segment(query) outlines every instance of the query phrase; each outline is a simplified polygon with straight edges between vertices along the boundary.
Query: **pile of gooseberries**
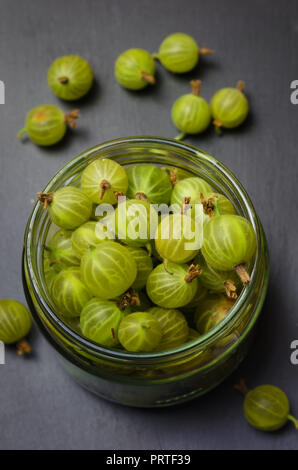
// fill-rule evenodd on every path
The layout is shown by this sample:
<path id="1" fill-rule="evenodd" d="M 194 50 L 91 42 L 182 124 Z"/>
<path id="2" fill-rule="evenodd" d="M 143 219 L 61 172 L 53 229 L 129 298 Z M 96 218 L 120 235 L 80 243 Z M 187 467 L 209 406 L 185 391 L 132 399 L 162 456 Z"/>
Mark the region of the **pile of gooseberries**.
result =
<path id="1" fill-rule="evenodd" d="M 67 185 L 51 193 L 39 193 L 38 198 L 55 228 L 45 245 L 43 254 L 44 276 L 54 311 L 68 326 L 74 321 L 76 331 L 101 347 L 121 349 L 130 353 L 157 353 L 192 344 L 227 319 L 242 290 L 250 281 L 250 270 L 256 249 L 256 236 L 250 221 L 237 214 L 232 202 L 223 194 L 217 193 L 206 179 L 171 168 L 162 168 L 149 164 L 130 165 L 126 169 L 113 159 L 97 158 L 87 165 L 73 185 Z M 108 206 L 113 210 L 106 218 L 96 215 Z M 198 219 L 194 206 L 199 206 L 202 217 Z M 159 209 L 171 205 L 167 213 Z M 111 225 L 111 213 L 116 217 Z"/>

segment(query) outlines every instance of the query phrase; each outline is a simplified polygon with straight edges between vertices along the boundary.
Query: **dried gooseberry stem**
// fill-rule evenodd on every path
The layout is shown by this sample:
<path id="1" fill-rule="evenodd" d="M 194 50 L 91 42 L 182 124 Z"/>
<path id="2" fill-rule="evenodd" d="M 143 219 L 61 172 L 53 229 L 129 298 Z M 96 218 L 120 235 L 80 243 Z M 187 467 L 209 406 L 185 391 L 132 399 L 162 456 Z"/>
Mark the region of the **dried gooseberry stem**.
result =
<path id="1" fill-rule="evenodd" d="M 204 55 L 208 55 L 213 54 L 214 51 L 211 49 L 204 47 L 203 47 L 199 49 L 199 52 Z"/>
<path id="2" fill-rule="evenodd" d="M 192 264 L 189 268 L 188 270 L 188 274 L 185 276 L 184 280 L 188 283 L 192 282 L 193 280 L 199 276 L 202 272 L 202 271 L 199 267 L 199 265 L 196 265 Z"/>
<path id="3" fill-rule="evenodd" d="M 70 112 L 65 114 L 65 120 L 69 125 L 71 128 L 75 128 L 76 126 L 76 121 L 74 121 L 80 117 L 79 111 L 80 110 L 76 109 L 71 111 Z"/>
<path id="4" fill-rule="evenodd" d="M 144 201 L 149 202 L 145 194 L 141 192 L 137 192 L 135 195 L 135 199 L 139 200 L 143 200 Z"/>
<path id="5" fill-rule="evenodd" d="M 177 168 L 175 168 L 170 172 L 169 177 L 171 182 L 174 188 L 176 185 L 179 181 L 177 177 Z"/>
<path id="6" fill-rule="evenodd" d="M 27 133 L 27 129 L 25 128 L 22 129 L 22 131 L 21 129 L 17 135 L 17 138 L 19 139 L 23 139 L 21 138 Z"/>
<path id="7" fill-rule="evenodd" d="M 44 205 L 44 209 L 47 209 L 49 205 L 53 200 L 53 193 L 45 193 L 39 192 L 37 196 L 38 196 L 38 200 Z"/>
<path id="8" fill-rule="evenodd" d="M 203 206 L 203 210 L 205 214 L 212 218 L 214 217 L 215 213 L 214 196 L 210 198 L 206 201 L 203 194 L 201 192 L 200 194 L 200 199 Z"/>
<path id="9" fill-rule="evenodd" d="M 234 300 L 238 299 L 237 298 L 237 289 L 233 281 L 232 280 L 228 280 L 224 282 L 225 291 L 228 298 Z"/>
<path id="10" fill-rule="evenodd" d="M 235 267 L 236 272 L 240 279 L 244 285 L 249 284 L 251 279 L 249 273 L 248 273 L 245 265 L 243 264 L 239 264 L 239 265 Z"/>
<path id="11" fill-rule="evenodd" d="M 142 79 L 149 83 L 153 85 L 155 84 L 155 78 L 154 76 L 143 71 L 141 73 Z"/>
<path id="12" fill-rule="evenodd" d="M 189 207 L 191 198 L 192 197 L 184 197 L 183 200 L 181 207 L 181 214 L 184 215 L 188 212 L 186 211 L 192 207 Z"/>
<path id="13" fill-rule="evenodd" d="M 233 387 L 245 396 L 249 391 L 249 390 L 244 380 L 242 378 L 239 383 L 240 384 L 238 384 Z"/>
<path id="14" fill-rule="evenodd" d="M 288 415 L 288 419 L 294 423 L 296 430 L 298 430 L 298 419 L 297 419 L 291 415 Z"/>
<path id="15" fill-rule="evenodd" d="M 17 350 L 17 354 L 20 355 L 30 354 L 32 353 L 32 349 L 29 343 L 24 339 L 21 339 L 16 345 Z"/>
<path id="16" fill-rule="evenodd" d="M 58 81 L 62 84 L 67 84 L 69 80 L 68 77 L 64 76 L 60 77 L 59 76 Z"/>
<path id="17" fill-rule="evenodd" d="M 123 192 L 119 191 L 114 191 L 114 195 L 117 200 L 119 197 L 124 197 L 125 195 Z"/>
<path id="18" fill-rule="evenodd" d="M 102 200 L 104 196 L 106 190 L 110 189 L 111 185 L 110 184 L 107 180 L 103 179 L 100 184 L 100 200 Z"/>
<path id="19" fill-rule="evenodd" d="M 139 295 L 136 291 L 131 288 L 126 292 L 124 293 L 121 299 L 117 304 L 118 308 L 122 311 L 126 308 L 134 304 L 135 304 L 138 306 L 140 306 L 140 300 Z"/>
<path id="20" fill-rule="evenodd" d="M 199 97 L 201 88 L 202 81 L 200 80 L 192 80 L 190 83 L 190 84 L 192 88 L 192 94 Z"/>
<path id="21" fill-rule="evenodd" d="M 243 91 L 245 86 L 245 82 L 240 80 L 237 82 L 236 89 L 238 89 L 239 91 Z"/>

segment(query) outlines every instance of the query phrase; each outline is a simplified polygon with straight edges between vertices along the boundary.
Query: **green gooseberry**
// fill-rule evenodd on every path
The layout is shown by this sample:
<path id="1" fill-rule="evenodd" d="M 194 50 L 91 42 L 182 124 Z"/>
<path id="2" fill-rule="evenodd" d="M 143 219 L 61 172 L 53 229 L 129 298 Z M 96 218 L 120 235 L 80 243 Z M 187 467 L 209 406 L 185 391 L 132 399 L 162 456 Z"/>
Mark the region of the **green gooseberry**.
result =
<path id="1" fill-rule="evenodd" d="M 163 217 L 156 231 L 155 238 L 155 246 L 158 253 L 164 261 L 165 260 L 180 264 L 192 260 L 198 252 L 201 242 L 200 232 L 201 232 L 199 224 L 192 218 L 179 213 L 175 213 Z"/>
<path id="2" fill-rule="evenodd" d="M 245 267 L 245 263 L 249 262 L 255 253 L 257 244 L 255 232 L 250 222 L 243 217 L 237 215 L 225 214 L 210 219 L 204 226 L 204 235 L 203 240 L 202 253 L 207 263 L 216 269 L 223 271 L 231 271 L 235 269 L 242 282 L 246 284 L 250 282 L 250 277 Z"/>
<path id="3" fill-rule="evenodd" d="M 129 306 L 131 312 L 136 312 L 140 311 L 144 312 L 149 310 L 149 309 L 153 307 L 153 305 L 151 301 L 145 292 L 141 290 L 142 291 L 138 291 L 138 294 L 139 302 L 133 304 Z"/>
<path id="4" fill-rule="evenodd" d="M 153 269 L 153 265 L 151 257 L 145 249 L 137 247 L 132 247 L 128 246 L 127 248 L 135 262 L 137 267 L 137 275 L 135 280 L 131 287 L 134 289 L 139 290 L 145 287 L 149 275 Z"/>
<path id="5" fill-rule="evenodd" d="M 48 252 L 50 261 L 50 266 L 52 266 L 55 271 L 60 271 L 68 267 L 75 266 L 79 266 L 80 260 L 72 246 L 72 238 L 73 232 L 70 230 L 60 229 L 53 235 L 48 244 L 45 248 L 46 252 Z"/>
<path id="6" fill-rule="evenodd" d="M 227 271 L 221 271 L 217 270 L 207 263 L 204 257 L 200 251 L 194 261 L 195 264 L 198 264 L 201 270 L 200 281 L 209 291 L 217 293 L 226 293 L 227 297 L 233 299 L 237 299 L 237 289 L 239 292 L 240 285 L 240 281 L 238 276 L 235 270 Z"/>
<path id="7" fill-rule="evenodd" d="M 125 88 L 133 90 L 139 90 L 144 88 L 149 84 L 155 84 L 155 62 L 151 55 L 146 50 L 134 48 L 136 49 L 130 49 L 122 53 L 117 59 L 115 63 L 115 76 L 118 82 Z"/>
<path id="8" fill-rule="evenodd" d="M 144 200 L 130 199 L 131 200 L 126 200 L 120 203 L 115 211 L 115 231 L 118 238 L 121 242 L 129 246 L 139 247 L 146 246 L 150 249 L 151 233 L 153 238 L 158 221 L 158 216 L 153 206 L 148 202 Z"/>
<path id="9" fill-rule="evenodd" d="M 179 346 L 183 344 L 187 341 L 189 334 L 189 328 L 186 320 L 183 314 L 179 310 L 162 308 L 160 307 L 152 307 L 149 311 L 153 316 L 159 323 L 161 328 L 162 333 L 162 337 L 161 341 L 158 346 L 158 350 L 161 351 L 173 348 Z"/>
<path id="10" fill-rule="evenodd" d="M 168 166 L 164 168 L 168 174 L 170 181 L 173 187 L 175 187 L 175 186 L 180 180 L 191 177 L 193 175 L 188 171 L 180 168 L 169 166 Z"/>
<path id="11" fill-rule="evenodd" d="M 71 267 L 59 272 L 53 281 L 51 289 L 51 295 L 54 302 L 59 311 L 60 314 L 67 317 L 74 317 L 79 316 L 85 304 L 89 301 L 92 296 L 85 285 L 82 281 L 79 267 Z"/>
<path id="12" fill-rule="evenodd" d="M 201 80 L 192 80 L 191 82 L 192 89 L 192 93 L 186 94 L 178 98 L 175 102 L 172 108 L 171 114 L 173 122 L 177 128 L 181 131 L 180 135 L 175 138 L 179 140 L 184 138 L 186 134 L 198 134 L 204 132 L 210 124 L 211 120 L 211 113 L 209 105 L 206 100 L 199 96 L 201 85 Z"/>
<path id="13" fill-rule="evenodd" d="M 102 203 L 109 204 L 117 204 L 117 199 L 114 192 L 126 193 L 128 185 L 128 179 L 125 170 L 116 161 L 109 159 L 97 159 L 88 165 L 83 172 L 81 178 L 81 186 L 83 190 L 92 202 L 98 204 Z"/>
<path id="14" fill-rule="evenodd" d="M 167 174 L 164 170 L 151 164 L 140 164 L 132 167 L 128 168 L 127 172 L 128 180 L 128 184 L 127 197 L 130 199 L 143 199 L 148 201 L 152 204 L 167 204 L 169 203 L 172 190 L 172 186 Z"/>
<path id="15" fill-rule="evenodd" d="M 64 229 L 72 230 L 84 223 L 90 218 L 93 208 L 92 203 L 81 189 L 73 186 L 65 186 L 52 193 L 38 193 L 38 200 L 44 205 L 44 209 L 48 209 L 49 215 L 53 223 Z"/>
<path id="16" fill-rule="evenodd" d="M 54 94 L 60 98 L 66 100 L 76 100 L 81 98 L 88 93 L 92 85 L 94 77 L 92 68 L 86 60 L 77 55 L 68 55 L 57 58 L 51 65 L 48 72 L 48 83 Z"/>
<path id="17" fill-rule="evenodd" d="M 106 229 L 102 223 L 94 221 L 88 221 L 79 227 L 72 233 L 71 242 L 73 251 L 79 259 L 83 256 L 83 254 L 91 248 L 96 246 L 104 241 L 114 238 L 113 234 Z"/>
<path id="18" fill-rule="evenodd" d="M 31 352 L 31 347 L 24 339 L 31 329 L 32 325 L 31 315 L 26 307 L 21 303 L 17 301 L 9 299 L 0 299 L 0 340 L 5 344 L 10 344 L 17 343 L 17 351 L 19 355 L 27 354 Z"/>
<path id="19" fill-rule="evenodd" d="M 182 307 L 188 304 L 194 297 L 198 288 L 198 282 L 197 277 L 200 273 L 200 272 L 195 265 L 189 266 L 185 264 L 177 264 L 169 262 L 166 267 L 162 264 L 158 265 L 150 274 L 148 278 L 146 287 L 147 293 L 152 302 L 158 306 L 171 309 L 174 309 Z"/>
<path id="20" fill-rule="evenodd" d="M 171 205 L 177 204 L 180 208 L 185 198 L 189 198 L 192 205 L 201 203 L 201 193 L 205 199 L 206 194 L 212 192 L 212 188 L 208 182 L 201 178 L 197 177 L 190 177 L 179 181 L 174 187 L 171 198 Z"/>
<path id="21" fill-rule="evenodd" d="M 162 335 L 160 324 L 151 313 L 145 312 L 135 312 L 124 317 L 120 324 L 118 332 L 119 341 L 126 350 L 130 352 L 150 352 L 155 350 L 161 341 Z"/>
<path id="22" fill-rule="evenodd" d="M 212 217 L 217 211 L 217 215 L 231 214 L 235 215 L 237 214 L 234 206 L 228 198 L 222 194 L 214 192 L 209 192 L 211 193 L 207 193 L 202 201 L 204 209 L 204 213 Z"/>
<path id="23" fill-rule="evenodd" d="M 291 415 L 290 414 L 290 406 L 288 398 L 284 392 L 278 387 L 271 385 L 262 385 L 257 387 L 252 390 L 248 390 L 243 382 L 238 388 L 245 394 L 244 407 L 244 415 L 250 425 L 262 431 L 274 431 L 280 429 L 286 424 L 288 420 L 292 421 L 298 430 L 298 420 Z"/>
<path id="24" fill-rule="evenodd" d="M 80 315 L 80 325 L 83 335 L 95 342 L 107 347 L 114 347 L 119 344 L 118 335 L 118 330 L 120 323 L 124 316 L 124 311 L 120 310 L 116 302 L 97 298 L 93 298 L 86 303 Z"/>
<path id="25" fill-rule="evenodd" d="M 51 146 L 61 141 L 65 134 L 67 129 L 67 122 L 72 128 L 76 128 L 76 124 L 75 120 L 79 117 L 79 110 L 74 110 L 66 114 L 56 106 L 52 105 L 42 105 L 34 108 L 27 114 L 26 119 L 25 126 L 18 134 L 18 138 L 21 139 L 25 133 L 27 134 L 32 142 L 40 146 Z"/>
<path id="26" fill-rule="evenodd" d="M 202 272 L 201 271 L 200 277 L 197 279 L 198 283 L 198 288 L 196 293 L 193 299 L 183 308 L 183 312 L 188 312 L 193 310 L 207 297 L 208 291 L 201 281 Z M 193 264 L 198 264 L 194 262 L 197 259 L 196 257 Z"/>
<path id="27" fill-rule="evenodd" d="M 221 89 L 214 94 L 210 102 L 211 112 L 214 119 L 213 123 L 219 133 L 221 127 L 228 128 L 235 128 L 242 124 L 246 118 L 249 110 L 249 106 L 248 101 L 243 92 L 245 82 L 239 81 L 236 88 L 225 88 Z"/>
<path id="28" fill-rule="evenodd" d="M 197 331 L 201 334 L 205 334 L 206 333 L 215 327 L 226 317 L 233 306 L 235 302 L 220 294 L 214 294 L 207 297 L 197 306 L 194 319 Z"/>
<path id="29" fill-rule="evenodd" d="M 168 70 L 174 73 L 185 73 L 191 71 L 198 63 L 200 54 L 211 54 L 213 51 L 204 47 L 200 49 L 195 40 L 190 35 L 182 33 L 175 33 L 166 37 L 160 46 L 158 54 L 153 54 L 155 58 L 159 59 L 163 66 Z"/>
<path id="30" fill-rule="evenodd" d="M 137 267 L 135 262 L 127 248 L 114 241 L 104 241 L 97 246 L 90 249 L 83 255 L 81 263 L 81 276 L 83 281 L 91 293 L 95 296 L 104 299 L 112 299 L 117 297 L 129 289 L 135 280 L 137 275 Z"/>
<path id="31" fill-rule="evenodd" d="M 200 338 L 201 335 L 198 332 L 198 331 L 192 328 L 189 328 L 189 334 L 187 340 L 187 342 L 192 342 Z"/>

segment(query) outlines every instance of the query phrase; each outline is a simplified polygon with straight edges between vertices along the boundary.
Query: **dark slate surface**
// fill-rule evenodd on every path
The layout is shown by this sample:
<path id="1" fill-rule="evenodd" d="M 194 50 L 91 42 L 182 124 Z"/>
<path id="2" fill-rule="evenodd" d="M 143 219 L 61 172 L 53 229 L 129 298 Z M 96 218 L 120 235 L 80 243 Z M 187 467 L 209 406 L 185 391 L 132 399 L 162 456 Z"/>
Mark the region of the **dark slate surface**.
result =
<path id="1" fill-rule="evenodd" d="M 247 360 L 229 380 L 205 397 L 180 407 L 162 410 L 129 409 L 102 401 L 79 387 L 61 370 L 50 347 L 36 330 L 31 339 L 36 353 L 32 359 L 24 360 L 16 356 L 13 349 L 7 349 L 7 364 L 0 367 L 0 449 L 130 449 L 297 449 L 297 435 L 291 425 L 276 434 L 260 433 L 249 427 L 242 415 L 242 399 L 233 389 L 233 384 L 243 376 L 252 387 L 265 382 L 281 386 L 289 395 L 294 413 L 298 414 L 297 385 L 297 367 L 290 364 L 290 342 L 298 337 L 297 320 L 297 180 L 297 130 L 298 108 L 290 103 L 290 82 L 297 78 L 298 2 L 294 1 L 251 0 L 246 2 L 237 0 L 125 0 L 68 0 L 63 2 L 56 0 L 0 0 L 0 79 L 6 83 L 6 104 L 0 106 L 0 192 L 1 202 L 0 223 L 1 283 L 0 296 L 24 300 L 20 270 L 23 232 L 35 195 L 64 163 L 85 149 L 103 141 L 123 136 L 148 134 L 172 137 L 177 134 L 170 120 L 170 107 L 176 98 L 187 91 L 189 78 L 200 77 L 203 81 L 202 95 L 208 99 L 216 89 L 244 79 L 252 110 L 251 116 L 242 128 L 218 138 L 213 132 L 187 140 L 215 156 L 229 167 L 244 184 L 257 208 L 268 238 L 272 262 L 270 287 L 255 343 Z M 39 149 L 29 142 L 23 145 L 15 139 L 28 109 L 42 103 L 58 103 L 46 84 L 47 67 L 55 57 L 69 53 L 79 53 L 92 63 L 97 80 L 93 93 L 80 103 L 81 117 L 78 130 L 55 149 Z M 131 93 L 120 88 L 113 78 L 113 63 L 118 54 L 129 47 L 142 47 L 154 52 L 165 35 L 176 31 L 184 31 L 194 36 L 199 43 L 215 49 L 214 56 L 204 58 L 197 69 L 188 76 L 173 76 L 158 66 L 157 85 L 141 93 Z M 71 109 L 67 103 L 60 103 L 64 109 Z"/>

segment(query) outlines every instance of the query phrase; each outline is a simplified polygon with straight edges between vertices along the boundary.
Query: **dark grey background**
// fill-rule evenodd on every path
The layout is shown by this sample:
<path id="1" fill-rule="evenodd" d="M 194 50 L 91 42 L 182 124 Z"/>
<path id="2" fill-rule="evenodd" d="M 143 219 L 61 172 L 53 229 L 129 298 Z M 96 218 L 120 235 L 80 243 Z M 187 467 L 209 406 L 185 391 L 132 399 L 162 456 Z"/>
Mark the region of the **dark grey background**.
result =
<path id="1" fill-rule="evenodd" d="M 1 297 L 24 300 L 20 271 L 23 233 L 36 194 L 62 165 L 85 149 L 107 140 L 128 135 L 158 135 L 174 137 L 177 133 L 170 120 L 170 108 L 175 99 L 189 90 L 188 80 L 198 77 L 203 80 L 202 95 L 209 99 L 218 88 L 235 84 L 239 78 L 245 80 L 252 112 L 244 126 L 219 138 L 213 131 L 187 140 L 212 154 L 229 167 L 242 181 L 257 208 L 267 234 L 271 255 L 271 281 L 256 341 L 247 360 L 231 378 L 207 396 L 180 407 L 161 410 L 129 409 L 100 400 L 77 386 L 60 368 L 50 347 L 36 329 L 31 338 L 35 353 L 29 361 L 18 357 L 12 348 L 7 349 L 6 365 L 0 366 L 0 449 L 55 449 L 298 449 L 297 434 L 291 424 L 275 434 L 261 433 L 249 427 L 242 415 L 242 397 L 233 390 L 233 384 L 243 376 L 251 387 L 264 383 L 271 383 L 282 387 L 289 396 L 294 414 L 298 415 L 297 380 L 298 367 L 290 364 L 290 342 L 298 338 L 297 289 L 297 187 L 298 107 L 290 104 L 290 82 L 298 77 L 298 2 L 294 0 L 207 0 L 0 0 L 0 79 L 6 83 L 6 105 L 0 105 L 0 194 L 1 200 L 0 223 Z M 81 115 L 78 129 L 68 135 L 63 144 L 51 149 L 41 149 L 28 142 L 17 142 L 16 133 L 23 125 L 26 112 L 34 106 L 45 103 L 59 104 L 65 111 L 72 106 L 56 99 L 46 84 L 47 69 L 55 57 L 70 53 L 79 53 L 92 63 L 97 81 L 92 93 L 79 104 Z M 142 92 L 131 93 L 121 88 L 113 78 L 113 65 L 117 56 L 128 47 L 140 47 L 154 52 L 166 34 L 181 31 L 194 35 L 199 44 L 215 49 L 214 55 L 201 60 L 197 69 L 187 76 L 174 76 L 158 66 L 157 85 Z"/>

